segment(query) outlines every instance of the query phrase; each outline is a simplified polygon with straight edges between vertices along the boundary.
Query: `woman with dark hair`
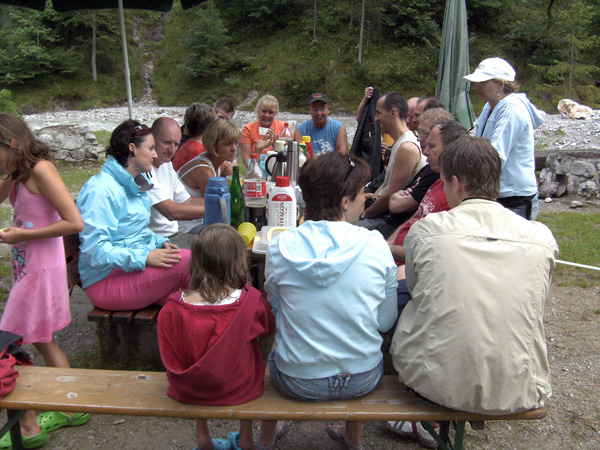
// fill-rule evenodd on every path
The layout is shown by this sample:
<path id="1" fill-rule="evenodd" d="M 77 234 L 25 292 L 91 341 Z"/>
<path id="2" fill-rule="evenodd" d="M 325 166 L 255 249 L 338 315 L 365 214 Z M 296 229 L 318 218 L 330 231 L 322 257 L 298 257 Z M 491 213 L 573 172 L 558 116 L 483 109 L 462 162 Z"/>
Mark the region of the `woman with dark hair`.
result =
<path id="1" fill-rule="evenodd" d="M 213 108 L 205 103 L 194 103 L 185 110 L 183 130 L 187 136 L 184 142 L 182 134 L 182 142 L 172 161 L 173 167 L 175 171 L 179 170 L 181 167 L 195 157 L 205 152 L 202 137 L 207 128 L 216 118 Z"/>
<path id="2" fill-rule="evenodd" d="M 143 174 L 150 171 L 153 159 L 157 157 L 154 147 L 154 140 L 150 128 L 134 120 L 127 120 L 118 126 L 112 134 L 107 153 L 108 158 L 99 174 L 89 179 L 80 192 L 77 203 L 84 221 L 84 230 L 80 233 L 81 249 L 79 268 L 82 285 L 91 302 L 98 307 L 111 310 L 139 309 L 154 303 L 163 304 L 171 293 L 187 288 L 189 283 L 189 266 L 190 252 L 170 243 L 166 238 L 156 234 L 148 228 L 150 217 L 150 202 L 148 193 L 141 190 L 135 180 L 147 181 Z"/>
<path id="3" fill-rule="evenodd" d="M 273 382 L 283 393 L 298 399 L 309 401 L 356 398 L 367 394 L 379 386 L 383 373 L 382 339 L 379 332 L 385 332 L 392 326 L 397 315 L 396 270 L 389 248 L 380 233 L 352 225 L 361 214 L 365 200 L 363 187 L 370 179 L 369 168 L 363 160 L 331 152 L 307 160 L 298 179 L 306 204 L 306 221 L 297 228 L 282 233 L 269 244 L 266 257 L 265 288 L 276 319 L 276 345 L 269 358 L 269 368 Z M 327 430 L 331 437 L 345 444 L 348 449 L 362 449 L 362 422 L 347 422 L 345 426 L 330 425 Z"/>

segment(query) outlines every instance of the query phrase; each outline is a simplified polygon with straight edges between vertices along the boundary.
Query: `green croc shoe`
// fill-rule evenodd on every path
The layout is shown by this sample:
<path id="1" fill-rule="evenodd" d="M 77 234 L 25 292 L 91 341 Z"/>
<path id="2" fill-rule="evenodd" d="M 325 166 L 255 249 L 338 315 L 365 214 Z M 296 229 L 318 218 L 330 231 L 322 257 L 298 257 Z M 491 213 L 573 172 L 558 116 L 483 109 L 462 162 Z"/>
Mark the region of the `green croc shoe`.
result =
<path id="1" fill-rule="evenodd" d="M 91 415 L 88 413 L 76 413 L 72 415 L 68 415 L 60 412 L 53 411 L 41 413 L 37 416 L 37 421 L 40 427 L 48 432 L 57 430 L 63 427 L 68 426 L 72 427 L 86 424 L 90 419 Z"/>
<path id="2" fill-rule="evenodd" d="M 44 445 L 47 441 L 48 434 L 46 430 L 42 428 L 40 432 L 36 435 L 30 437 L 22 436 L 23 446 L 26 449 L 35 449 L 40 447 Z M 0 450 L 12 450 L 12 444 L 10 432 L 7 432 L 0 440 Z"/>

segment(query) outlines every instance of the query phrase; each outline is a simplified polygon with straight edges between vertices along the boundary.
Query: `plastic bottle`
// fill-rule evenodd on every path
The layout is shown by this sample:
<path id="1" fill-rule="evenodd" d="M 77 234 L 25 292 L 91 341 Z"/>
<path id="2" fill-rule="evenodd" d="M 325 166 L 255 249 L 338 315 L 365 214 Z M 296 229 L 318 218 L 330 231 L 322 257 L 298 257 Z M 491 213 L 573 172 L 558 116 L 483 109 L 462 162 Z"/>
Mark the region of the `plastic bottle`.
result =
<path id="1" fill-rule="evenodd" d="M 306 156 L 308 158 L 306 159 L 314 157 L 313 152 L 311 141 L 311 137 L 309 136 L 302 136 L 302 143 L 303 141 L 306 145 L 307 149 L 307 153 Z"/>
<path id="2" fill-rule="evenodd" d="M 229 189 L 231 210 L 231 225 L 236 228 L 245 221 L 245 205 L 244 198 L 239 177 L 239 166 L 233 166 L 233 172 L 231 185 Z"/>
<path id="3" fill-rule="evenodd" d="M 205 200 L 205 218 L 204 222 L 206 226 L 216 223 L 222 222 L 230 225 L 230 195 L 228 189 L 227 182 L 224 177 L 211 177 L 208 181 L 204 198 Z"/>
<path id="4" fill-rule="evenodd" d="M 281 133 L 279 137 L 280 140 L 288 141 L 292 141 L 293 139 L 293 134 L 288 122 L 284 122 L 284 128 Z"/>
<path id="5" fill-rule="evenodd" d="M 268 202 L 268 226 L 296 228 L 297 209 L 296 204 L 296 195 L 294 189 L 289 186 L 289 177 L 278 176 L 276 180 L 276 184 L 271 193 Z"/>
<path id="6" fill-rule="evenodd" d="M 244 188 L 244 197 L 246 209 L 245 214 L 246 222 L 253 223 L 258 231 L 267 224 L 266 211 L 267 198 L 266 185 L 266 176 L 259 164 L 257 155 L 253 152 L 248 169 L 245 175 Z"/>

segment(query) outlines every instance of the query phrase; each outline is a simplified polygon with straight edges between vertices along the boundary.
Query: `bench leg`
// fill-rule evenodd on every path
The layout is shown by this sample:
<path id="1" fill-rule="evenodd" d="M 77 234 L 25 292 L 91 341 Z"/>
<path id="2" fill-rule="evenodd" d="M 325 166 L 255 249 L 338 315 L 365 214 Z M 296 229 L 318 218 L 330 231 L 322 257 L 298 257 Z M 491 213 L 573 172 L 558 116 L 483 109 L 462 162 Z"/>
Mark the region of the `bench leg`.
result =
<path id="1" fill-rule="evenodd" d="M 15 450 L 23 450 L 23 445 L 20 427 L 19 419 L 23 416 L 26 411 L 24 410 L 7 410 L 7 414 L 8 420 L 6 424 L 0 430 L 0 438 L 2 437 L 10 430 L 11 435 L 12 449 Z"/>
<path id="2" fill-rule="evenodd" d="M 440 422 L 440 430 L 438 435 L 428 422 L 421 422 L 421 424 L 435 440 L 438 445 L 438 450 L 463 450 L 465 423 L 464 421 L 456 422 L 454 424 L 456 432 L 454 445 L 452 444 L 449 433 L 450 422 Z"/>

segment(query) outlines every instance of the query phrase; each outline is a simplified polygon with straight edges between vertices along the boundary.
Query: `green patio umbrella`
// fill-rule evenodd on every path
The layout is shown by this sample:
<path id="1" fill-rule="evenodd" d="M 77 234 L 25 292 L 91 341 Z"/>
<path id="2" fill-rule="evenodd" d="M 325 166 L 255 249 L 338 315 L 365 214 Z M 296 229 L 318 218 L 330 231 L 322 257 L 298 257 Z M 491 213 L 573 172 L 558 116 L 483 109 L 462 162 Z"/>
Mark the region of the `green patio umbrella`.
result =
<path id="1" fill-rule="evenodd" d="M 52 4 L 55 11 L 60 12 L 66 12 L 80 10 L 119 9 L 121 31 L 125 70 L 125 79 L 129 118 L 133 119 L 131 87 L 124 16 L 124 9 L 136 9 L 149 10 L 161 12 L 169 12 L 172 8 L 173 4 L 173 0 L 52 0 Z M 46 6 L 46 0 L 0 0 L 0 4 L 3 4 L 34 9 L 42 11 Z M 205 0 L 181 0 L 182 9 L 188 9 L 203 2 Z"/>
<path id="2" fill-rule="evenodd" d="M 463 81 L 461 77 L 470 74 L 467 17 L 465 0 L 447 0 L 443 25 L 438 68 L 438 76 L 436 90 L 436 96 L 454 116 L 462 124 L 468 129 L 472 128 L 474 121 L 474 114 L 468 91 L 468 84 Z"/>

